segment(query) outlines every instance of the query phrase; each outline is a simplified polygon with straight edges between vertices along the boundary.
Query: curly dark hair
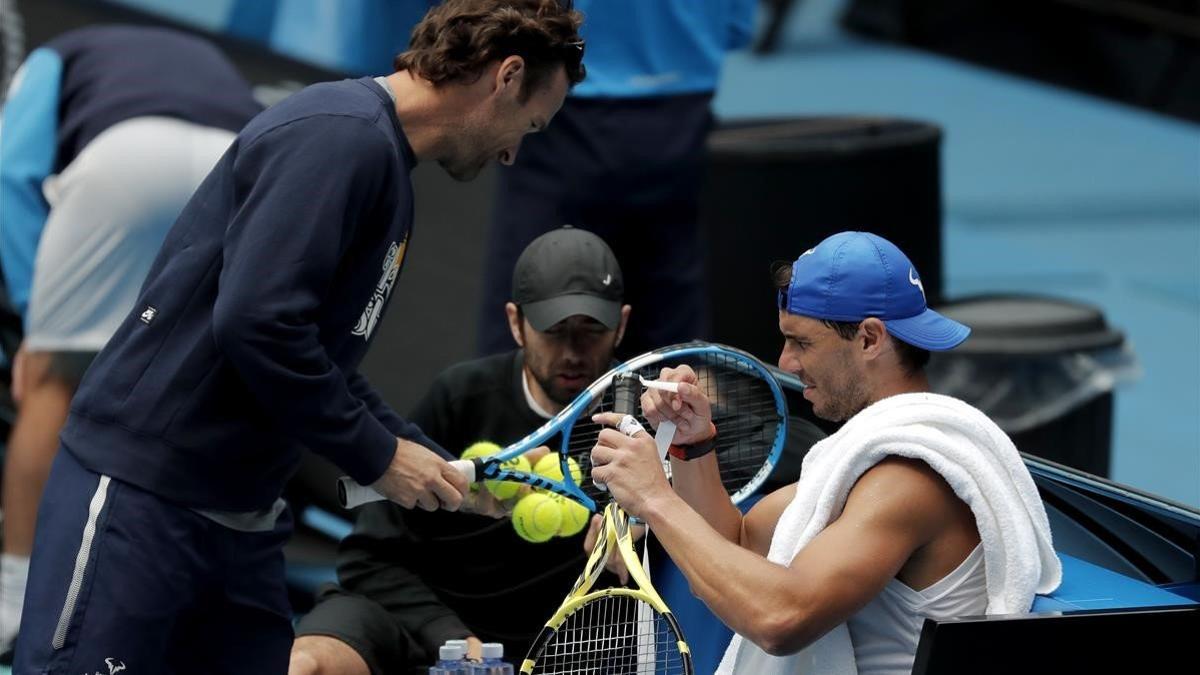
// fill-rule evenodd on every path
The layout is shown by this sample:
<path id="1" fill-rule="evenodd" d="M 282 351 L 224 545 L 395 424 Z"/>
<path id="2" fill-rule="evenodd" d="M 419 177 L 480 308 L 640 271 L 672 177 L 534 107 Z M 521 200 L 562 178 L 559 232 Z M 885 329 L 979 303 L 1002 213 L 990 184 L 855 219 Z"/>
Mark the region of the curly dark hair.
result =
<path id="1" fill-rule="evenodd" d="M 516 54 L 525 60 L 527 72 L 520 94 L 522 102 L 546 83 L 560 65 L 565 67 L 570 86 L 579 83 L 586 75 L 582 62 L 583 42 L 578 33 L 583 17 L 573 6 L 572 0 L 448 0 L 430 10 L 413 30 L 408 50 L 396 56 L 394 62 L 396 70 L 406 70 L 438 85 L 453 82 L 475 82 L 489 64 Z"/>
<path id="2" fill-rule="evenodd" d="M 904 342 L 889 333 L 889 337 L 893 343 L 902 366 L 910 374 L 916 374 L 923 370 L 929 363 L 931 356 L 929 351 Z M 793 272 L 792 263 L 785 261 L 774 261 L 770 267 L 773 282 L 778 292 L 786 294 L 790 286 Z M 861 321 L 837 321 L 821 319 L 822 324 L 834 330 L 843 340 L 852 340 L 857 334 Z"/>

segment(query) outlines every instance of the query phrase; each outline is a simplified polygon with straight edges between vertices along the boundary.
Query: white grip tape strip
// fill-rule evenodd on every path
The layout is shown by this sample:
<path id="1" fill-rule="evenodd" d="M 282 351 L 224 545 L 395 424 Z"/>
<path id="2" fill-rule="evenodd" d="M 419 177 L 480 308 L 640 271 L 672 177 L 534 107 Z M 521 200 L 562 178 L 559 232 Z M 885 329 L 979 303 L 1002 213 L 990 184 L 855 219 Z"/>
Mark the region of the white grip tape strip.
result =
<path id="1" fill-rule="evenodd" d="M 659 424 L 659 430 L 654 436 L 654 444 L 659 447 L 659 460 L 667 473 L 667 478 L 671 478 L 671 464 L 667 460 L 667 449 L 671 447 L 671 441 L 674 441 L 674 430 L 676 430 L 676 425 L 669 419 L 664 419 Z"/>
<path id="2" fill-rule="evenodd" d="M 679 382 L 665 382 L 658 380 L 648 380 L 643 377 L 638 377 L 642 386 L 648 389 L 656 389 L 673 393 L 678 393 L 679 387 Z"/>

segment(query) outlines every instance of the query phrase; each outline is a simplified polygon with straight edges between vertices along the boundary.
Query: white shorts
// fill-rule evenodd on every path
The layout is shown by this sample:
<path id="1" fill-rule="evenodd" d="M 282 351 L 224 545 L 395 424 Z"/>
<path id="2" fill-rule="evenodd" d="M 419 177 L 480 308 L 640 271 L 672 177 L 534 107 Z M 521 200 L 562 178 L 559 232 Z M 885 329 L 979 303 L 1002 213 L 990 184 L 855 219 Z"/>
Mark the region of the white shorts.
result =
<path id="1" fill-rule="evenodd" d="M 42 188 L 51 209 L 38 246 L 26 323 L 25 348 L 30 351 L 99 351 L 131 310 L 146 275 L 164 239 L 184 205 L 234 139 L 234 133 L 167 117 L 140 117 L 118 123 L 94 138 L 60 174 L 45 179 Z"/>

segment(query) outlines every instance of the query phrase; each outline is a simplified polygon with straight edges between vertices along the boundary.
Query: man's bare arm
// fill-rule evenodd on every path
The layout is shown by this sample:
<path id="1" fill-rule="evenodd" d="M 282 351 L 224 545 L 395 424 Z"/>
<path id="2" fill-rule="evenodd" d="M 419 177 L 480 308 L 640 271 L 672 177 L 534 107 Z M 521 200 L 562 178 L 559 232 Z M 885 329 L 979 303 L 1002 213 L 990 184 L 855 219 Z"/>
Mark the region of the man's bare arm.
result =
<path id="1" fill-rule="evenodd" d="M 788 568 L 769 562 L 760 554 L 730 542 L 711 528 L 676 495 L 661 492 L 645 503 L 643 516 L 688 580 L 694 593 L 726 624 L 771 654 L 789 654 L 800 650 L 868 604 L 900 570 L 913 552 L 930 540 L 946 520 L 948 506 L 938 475 L 921 462 L 890 457 L 866 472 L 851 491 L 842 514 L 796 556 Z M 747 525 L 753 533 L 746 541 L 760 550 L 767 524 L 747 517 Z M 784 495 L 777 494 L 762 515 L 778 519 Z"/>
<path id="2" fill-rule="evenodd" d="M 772 492 L 757 502 L 742 519 L 740 541 L 741 546 L 762 556 L 767 556 L 777 523 L 783 512 L 795 497 L 796 485 L 790 484 Z"/>

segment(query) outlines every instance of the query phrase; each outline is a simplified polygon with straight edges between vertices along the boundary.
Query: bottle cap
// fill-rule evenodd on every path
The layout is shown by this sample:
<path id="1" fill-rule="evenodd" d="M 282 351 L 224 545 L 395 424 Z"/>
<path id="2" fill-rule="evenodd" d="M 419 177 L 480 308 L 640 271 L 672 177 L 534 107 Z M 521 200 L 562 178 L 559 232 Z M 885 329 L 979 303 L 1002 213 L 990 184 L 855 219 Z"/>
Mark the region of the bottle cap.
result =
<path id="1" fill-rule="evenodd" d="M 500 643 L 484 643 L 482 646 L 482 650 L 481 654 L 483 658 L 487 659 L 491 658 L 498 659 L 502 658 L 504 654 L 504 646 Z"/>
<path id="2" fill-rule="evenodd" d="M 445 644 L 439 648 L 439 659 L 445 661 L 454 661 L 461 660 L 465 653 L 462 647 L 458 645 Z"/>

